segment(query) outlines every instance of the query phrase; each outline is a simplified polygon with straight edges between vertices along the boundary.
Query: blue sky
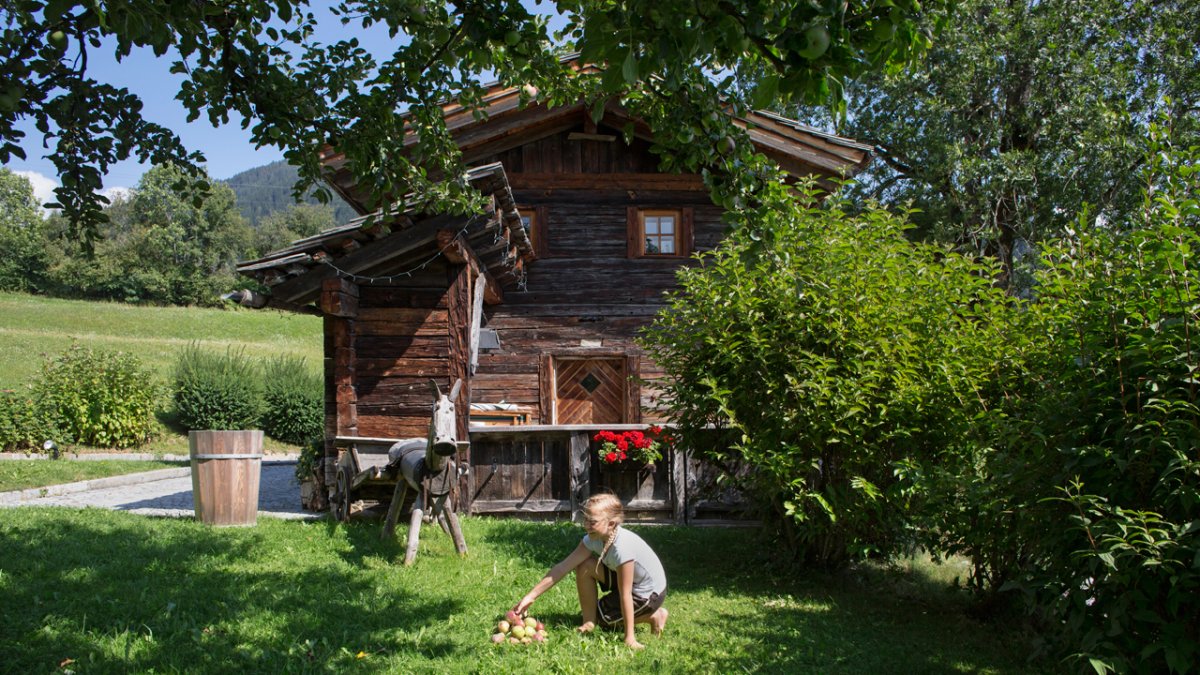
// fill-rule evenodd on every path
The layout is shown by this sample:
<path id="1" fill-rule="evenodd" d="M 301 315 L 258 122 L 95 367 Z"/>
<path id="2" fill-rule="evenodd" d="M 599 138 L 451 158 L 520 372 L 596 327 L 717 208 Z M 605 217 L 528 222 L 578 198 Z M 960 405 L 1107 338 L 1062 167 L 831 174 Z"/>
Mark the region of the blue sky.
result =
<path id="1" fill-rule="evenodd" d="M 99 81 L 127 88 L 145 103 L 142 113 L 146 119 L 171 129 L 178 134 L 187 148 L 204 154 L 210 176 L 219 179 L 226 179 L 242 171 L 282 159 L 282 151 L 272 147 L 255 149 L 249 139 L 249 132 L 240 128 L 240 119 L 231 119 L 230 124 L 215 129 L 203 118 L 191 123 L 186 122 L 186 111 L 174 97 L 179 89 L 180 77 L 169 73 L 172 58 L 157 58 L 148 50 L 138 50 L 118 64 L 113 57 L 112 51 L 89 50 L 89 73 Z M 41 134 L 28 122 L 21 127 L 28 134 L 21 145 L 27 154 L 27 160 L 14 159 L 5 166 L 31 179 L 39 198 L 48 201 L 57 182 L 54 166 L 45 158 Z M 363 46 L 377 56 L 389 55 L 392 41 L 383 29 L 366 32 L 359 26 L 345 27 L 326 10 L 330 0 L 312 0 L 313 10 L 320 22 L 317 40 L 327 44 L 349 36 L 351 28 Z M 105 191 L 134 187 L 148 167 L 130 159 L 111 167 L 105 179 Z M 524 0 L 525 5 L 536 11 L 533 0 Z"/>

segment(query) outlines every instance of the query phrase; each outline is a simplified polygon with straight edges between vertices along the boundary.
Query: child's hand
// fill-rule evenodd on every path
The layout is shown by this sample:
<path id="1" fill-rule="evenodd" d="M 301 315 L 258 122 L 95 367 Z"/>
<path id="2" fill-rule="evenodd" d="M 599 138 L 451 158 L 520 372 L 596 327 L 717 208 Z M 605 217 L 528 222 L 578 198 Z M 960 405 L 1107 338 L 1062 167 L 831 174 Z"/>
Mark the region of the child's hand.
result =
<path id="1" fill-rule="evenodd" d="M 645 647 L 634 638 L 630 637 L 631 638 L 626 638 L 625 643 L 630 649 L 635 650 L 640 650 Z"/>
<path id="2" fill-rule="evenodd" d="M 521 599 L 513 608 L 514 612 L 519 615 L 523 615 L 526 611 L 534 602 L 526 596 Z"/>

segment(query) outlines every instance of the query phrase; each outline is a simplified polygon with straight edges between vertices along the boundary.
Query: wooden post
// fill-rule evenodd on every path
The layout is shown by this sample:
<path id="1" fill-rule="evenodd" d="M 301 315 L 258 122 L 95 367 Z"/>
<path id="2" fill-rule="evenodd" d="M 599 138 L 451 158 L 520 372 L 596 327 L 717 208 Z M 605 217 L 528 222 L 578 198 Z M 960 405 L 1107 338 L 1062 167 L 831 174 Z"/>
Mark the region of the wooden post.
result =
<path id="1" fill-rule="evenodd" d="M 568 454 L 569 478 L 569 492 L 572 518 L 574 522 L 584 501 L 591 495 L 590 474 L 590 445 L 588 432 L 575 431 L 570 434 Z"/>
<path id="2" fill-rule="evenodd" d="M 465 538 L 461 530 L 460 523 L 452 507 L 444 510 L 444 516 L 449 526 L 450 533 L 455 545 L 456 550 L 461 557 L 467 555 L 467 547 L 465 542 Z"/>
<path id="3" fill-rule="evenodd" d="M 413 505 L 408 534 L 407 547 L 404 561 L 404 565 L 409 566 L 414 562 L 417 552 L 419 541 L 419 535 L 423 519 L 426 495 L 424 487 L 417 488 L 417 495 Z"/>
<path id="4" fill-rule="evenodd" d="M 407 493 L 408 485 L 406 481 L 403 477 L 399 477 L 390 503 L 382 533 L 381 539 L 386 540 L 394 536 L 395 528 L 402 505 Z"/>
<path id="5" fill-rule="evenodd" d="M 680 452 L 672 447 L 669 452 L 669 457 L 671 476 L 671 495 L 673 502 L 673 519 L 678 524 L 686 524 L 687 520 L 686 485 L 686 466 L 687 462 L 686 453 Z"/>

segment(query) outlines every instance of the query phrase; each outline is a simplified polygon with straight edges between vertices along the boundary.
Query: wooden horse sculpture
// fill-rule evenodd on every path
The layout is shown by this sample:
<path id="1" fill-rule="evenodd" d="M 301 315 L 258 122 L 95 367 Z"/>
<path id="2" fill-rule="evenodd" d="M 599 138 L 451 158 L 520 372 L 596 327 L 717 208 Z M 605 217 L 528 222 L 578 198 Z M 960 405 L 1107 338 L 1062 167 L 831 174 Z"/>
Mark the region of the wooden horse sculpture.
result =
<path id="1" fill-rule="evenodd" d="M 457 474 L 453 458 L 458 449 L 457 428 L 454 401 L 460 392 L 462 380 L 456 381 L 448 396 L 443 394 L 435 381 L 429 380 L 434 399 L 430 428 L 426 439 L 415 438 L 397 442 L 389 450 L 388 473 L 398 472 L 399 476 L 386 518 L 382 537 L 387 538 L 393 536 L 398 516 L 410 488 L 415 489 L 404 565 L 411 565 L 416 555 L 421 525 L 424 520 L 437 520 L 452 538 L 459 555 L 466 555 L 467 548 L 450 496 Z M 431 511 L 428 502 L 433 499 Z"/>

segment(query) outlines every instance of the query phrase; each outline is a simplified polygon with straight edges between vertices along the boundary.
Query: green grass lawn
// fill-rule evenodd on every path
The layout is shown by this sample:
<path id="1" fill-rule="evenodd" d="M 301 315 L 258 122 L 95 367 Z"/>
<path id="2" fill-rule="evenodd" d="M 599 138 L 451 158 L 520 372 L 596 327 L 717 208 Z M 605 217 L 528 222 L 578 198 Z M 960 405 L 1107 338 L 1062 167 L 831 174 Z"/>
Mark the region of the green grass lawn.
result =
<path id="1" fill-rule="evenodd" d="M 15 293 L 0 292 L 0 389 L 15 388 L 33 380 L 39 374 L 45 357 L 60 354 L 76 342 L 84 346 L 132 352 L 166 381 L 172 371 L 178 350 L 193 341 L 215 350 L 224 350 L 227 346 L 244 347 L 248 356 L 263 357 L 287 354 L 301 356 L 317 370 L 322 362 L 322 325 L 319 317 L 270 310 L 216 309 L 142 306 L 119 303 L 66 300 Z"/>
<path id="2" fill-rule="evenodd" d="M 827 577 L 778 569 L 761 556 L 772 547 L 757 529 L 635 528 L 660 552 L 670 580 L 668 627 L 660 638 L 639 625 L 639 638 L 648 648 L 635 654 L 624 647 L 620 633 L 577 636 L 578 611 L 573 582 L 568 578 L 540 599 L 530 612 L 547 623 L 551 638 L 546 645 L 491 645 L 494 622 L 582 535 L 578 526 L 477 518 L 463 519 L 470 555 L 459 559 L 449 538 L 436 528 L 424 528 L 416 564 L 402 567 L 404 527 L 398 538 L 381 543 L 379 523 L 294 522 L 262 518 L 256 528 L 212 529 L 191 520 L 156 519 L 98 510 L 22 508 L 5 511 L 0 523 L 0 589 L 5 599 L 4 621 L 0 621 L 0 661 L 8 672 L 124 673 L 128 672 L 599 673 L 648 672 L 709 673 L 1019 673 L 1039 670 L 1025 663 L 1029 639 L 1003 623 L 981 623 L 968 614 L 962 599 L 919 569 Z"/>
<path id="3" fill-rule="evenodd" d="M 77 461 L 21 460 L 0 460 L 0 492 L 55 485 L 168 468 L 176 468 L 189 466 L 183 462 L 105 460 Z"/>

